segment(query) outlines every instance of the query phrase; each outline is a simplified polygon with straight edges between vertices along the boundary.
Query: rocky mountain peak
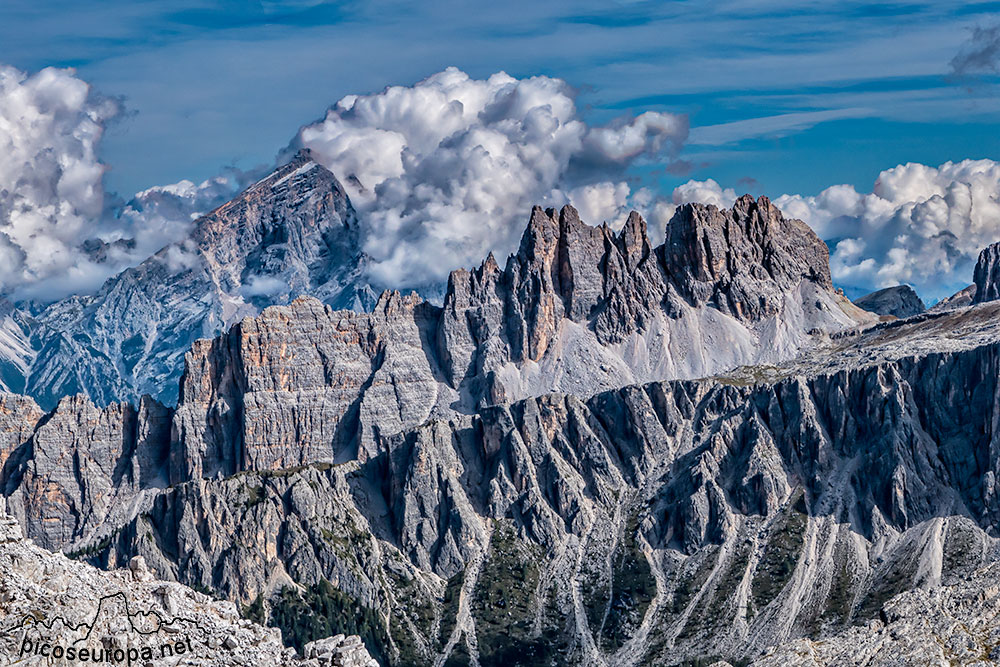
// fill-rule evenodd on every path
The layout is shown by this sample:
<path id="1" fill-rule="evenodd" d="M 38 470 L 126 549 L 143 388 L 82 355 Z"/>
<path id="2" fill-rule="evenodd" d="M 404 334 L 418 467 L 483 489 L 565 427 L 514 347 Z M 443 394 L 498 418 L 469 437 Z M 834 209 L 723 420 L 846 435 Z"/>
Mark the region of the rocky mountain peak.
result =
<path id="1" fill-rule="evenodd" d="M 649 256 L 651 249 L 646 223 L 638 212 L 631 211 L 624 226 L 616 239 L 618 247 L 622 254 L 630 271 L 634 269 Z"/>
<path id="2" fill-rule="evenodd" d="M 332 277 L 332 272 L 347 262 L 356 263 L 362 259 L 359 247 L 357 216 L 345 190 L 332 172 L 313 160 L 310 152 L 305 149 L 298 152 L 293 159 L 247 189 L 237 197 L 197 221 L 193 237 L 200 250 L 211 254 L 233 286 L 248 287 L 253 296 L 272 296 L 281 286 L 276 283 L 254 287 L 260 276 L 279 276 L 287 282 L 286 290 L 295 293 L 320 286 Z"/>
<path id="3" fill-rule="evenodd" d="M 100 404 L 136 399 L 146 392 L 168 403 L 175 402 L 184 353 L 197 339 L 216 336 L 244 317 L 255 315 L 267 306 L 286 303 L 304 293 L 339 308 L 362 309 L 372 306 L 374 296 L 364 279 L 365 256 L 360 246 L 357 217 L 348 196 L 334 174 L 312 159 L 311 152 L 304 150 L 227 203 L 195 221 L 190 239 L 165 247 L 144 262 L 109 279 L 96 295 L 62 300 L 39 312 L 24 335 L 34 347 L 27 355 L 19 349 L 0 350 L 8 359 L 0 374 L 5 386 L 33 395 L 47 409 L 63 395 L 84 392 Z M 15 321 L 7 327 L 15 334 L 23 328 Z"/>
<path id="4" fill-rule="evenodd" d="M 854 300 L 855 305 L 869 311 L 885 316 L 893 316 L 899 318 L 905 318 L 924 312 L 927 308 L 914 290 L 908 285 L 899 285 L 879 290 Z"/>
<path id="5" fill-rule="evenodd" d="M 980 303 L 1000 299 L 1000 242 L 988 246 L 981 251 L 974 272 L 974 278 L 975 294 L 973 298 L 973 303 Z"/>
<path id="6" fill-rule="evenodd" d="M 828 248 L 804 222 L 785 218 L 766 196 L 755 200 L 748 194 L 737 199 L 732 209 L 721 210 L 712 205 L 692 203 L 680 206 L 666 228 L 665 257 L 666 267 L 682 295 L 697 305 L 711 303 L 722 310 L 743 319 L 754 321 L 771 314 L 780 308 L 781 294 L 805 279 L 825 290 L 832 290 Z"/>
<path id="7" fill-rule="evenodd" d="M 928 309 L 929 312 L 942 312 L 968 306 L 972 304 L 977 291 L 976 285 L 972 284 L 965 287 L 954 294 L 939 301 Z"/>

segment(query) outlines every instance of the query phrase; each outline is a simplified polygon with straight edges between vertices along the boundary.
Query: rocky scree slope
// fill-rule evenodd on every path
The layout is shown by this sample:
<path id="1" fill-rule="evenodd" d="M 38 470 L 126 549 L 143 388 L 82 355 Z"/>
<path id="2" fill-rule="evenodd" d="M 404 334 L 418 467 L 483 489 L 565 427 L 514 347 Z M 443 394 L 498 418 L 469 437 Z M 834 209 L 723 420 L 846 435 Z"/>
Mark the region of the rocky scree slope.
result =
<path id="1" fill-rule="evenodd" d="M 178 656 L 157 660 L 157 664 L 194 664 L 210 667 L 257 665 L 289 667 L 378 667 L 357 637 L 338 637 L 308 645 L 304 660 L 282 645 L 279 633 L 242 619 L 232 602 L 219 601 L 177 583 L 156 580 L 140 556 L 130 560 L 128 569 L 106 572 L 40 548 L 23 539 L 17 521 L 7 515 L 0 500 L 0 625 L 0 658 L 7 664 L 46 665 L 63 663 L 34 653 L 32 644 L 46 642 L 66 647 L 101 651 L 102 660 L 105 651 L 150 648 L 160 658 L 159 647 L 181 639 L 191 642 L 192 652 L 183 659 Z"/>
<path id="2" fill-rule="evenodd" d="M 824 665 L 857 665 L 915 667 L 951 667 L 955 665 L 1000 665 L 1000 619 L 996 616 L 1000 607 L 999 567 L 993 564 L 968 576 L 954 585 L 907 591 L 887 603 L 878 619 L 820 641 L 799 640 L 770 650 L 766 656 L 752 664 L 756 667 L 816 667 Z"/>
<path id="3" fill-rule="evenodd" d="M 183 368 L 183 356 L 195 340 L 219 334 L 244 317 L 257 314 L 264 306 L 287 302 L 299 294 L 309 294 L 340 308 L 363 308 L 374 300 L 362 277 L 365 259 L 359 245 L 357 217 L 345 192 L 333 174 L 312 160 L 308 151 L 300 152 L 294 159 L 219 208 L 194 222 L 190 239 L 166 247 L 137 266 L 109 279 L 95 295 L 70 297 L 29 313 L 10 306 L 0 325 L 0 377 L 6 390 L 30 395 L 49 410 L 64 396 L 83 393 L 101 406 L 124 400 L 135 402 L 145 393 L 171 405 L 176 401 L 178 380 Z"/>

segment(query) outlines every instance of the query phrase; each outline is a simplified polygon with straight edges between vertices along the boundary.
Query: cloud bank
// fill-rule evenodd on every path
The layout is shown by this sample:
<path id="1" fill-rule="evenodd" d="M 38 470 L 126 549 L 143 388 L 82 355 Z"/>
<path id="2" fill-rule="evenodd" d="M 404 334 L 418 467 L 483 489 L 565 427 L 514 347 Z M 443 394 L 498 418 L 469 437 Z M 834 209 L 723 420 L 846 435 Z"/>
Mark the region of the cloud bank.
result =
<path id="1" fill-rule="evenodd" d="M 341 179 L 362 215 L 366 250 L 372 257 L 371 279 L 377 286 L 404 287 L 442 284 L 451 268 L 477 265 L 490 250 L 502 254 L 514 250 L 532 205 L 575 204 L 587 222 L 620 224 L 633 207 L 649 218 L 654 237 L 681 204 L 694 201 L 729 207 L 739 193 L 712 180 L 688 181 L 665 197 L 630 180 L 630 169 L 647 163 L 672 164 L 689 133 L 685 117 L 651 111 L 598 126 L 583 121 L 567 83 L 547 76 L 519 79 L 500 73 L 479 81 L 452 67 L 409 87 L 392 87 L 373 95 L 344 97 L 319 121 L 301 128 L 287 151 L 306 146 Z M 0 294 L 46 300 L 96 289 L 105 278 L 170 243 L 187 238 L 193 218 L 231 198 L 252 175 L 231 171 L 198 184 L 187 181 L 145 189 L 123 206 L 105 191 L 99 151 L 104 128 L 122 113 L 120 102 L 100 97 L 71 70 L 47 69 L 32 75 L 0 65 Z M 866 290 L 908 282 L 928 301 L 947 296 L 969 282 L 978 250 L 1000 238 L 1000 162 L 968 160 L 934 167 L 908 163 L 882 172 L 869 193 L 848 185 L 833 185 L 815 196 L 788 194 L 774 199 L 787 215 L 803 219 L 831 244 L 831 269 L 837 284 Z M 254 284 L 253 294 L 266 295 L 273 285 Z"/>
<path id="2" fill-rule="evenodd" d="M 117 101 L 95 97 L 87 83 L 75 77 L 73 71 L 48 68 L 30 76 L 14 68 L 0 65 L 0 284 L 7 290 L 29 289 L 43 285 L 58 290 L 58 284 L 91 284 L 99 272 L 77 246 L 92 233 L 104 210 L 105 194 L 102 181 L 105 168 L 96 155 L 105 124 L 121 112 Z"/>
<path id="3" fill-rule="evenodd" d="M 103 180 L 106 168 L 99 158 L 100 142 L 107 126 L 123 113 L 120 101 L 100 96 L 71 69 L 47 68 L 31 75 L 9 66 L 0 65 L 0 293 L 16 298 L 54 299 L 69 294 L 94 291 L 107 277 L 187 234 L 191 217 L 231 197 L 237 184 L 231 176 L 222 176 L 198 185 L 185 181 L 140 192 L 116 216 L 111 210 L 115 199 L 106 192 Z"/>
<path id="4" fill-rule="evenodd" d="M 373 95 L 345 97 L 329 109 L 324 119 L 302 128 L 288 150 L 307 147 L 342 180 L 367 227 L 365 248 L 372 258 L 370 278 L 378 285 L 401 286 L 443 282 L 452 268 L 478 264 L 490 250 L 506 253 L 514 249 L 532 204 L 556 206 L 569 202 L 579 207 L 589 222 L 618 221 L 633 197 L 650 201 L 648 192 L 633 193 L 626 176 L 628 168 L 643 161 L 669 162 L 683 144 L 688 132 L 686 117 L 652 111 L 600 126 L 589 125 L 580 117 L 571 88 L 562 80 L 540 76 L 520 80 L 501 72 L 479 81 L 452 67 L 410 87 L 395 86 Z"/>
<path id="5" fill-rule="evenodd" d="M 813 227 L 822 238 L 832 241 L 831 268 L 835 280 L 847 286 L 867 286 L 878 288 L 904 283 L 912 285 L 927 299 L 941 299 L 971 282 L 972 270 L 981 248 L 1000 239 L 1000 163 L 989 160 L 966 160 L 958 163 L 948 162 L 937 167 L 908 163 L 881 172 L 871 193 L 860 193 L 848 185 L 832 186 L 813 198 L 786 194 L 774 202 L 788 214 L 802 219 Z"/>

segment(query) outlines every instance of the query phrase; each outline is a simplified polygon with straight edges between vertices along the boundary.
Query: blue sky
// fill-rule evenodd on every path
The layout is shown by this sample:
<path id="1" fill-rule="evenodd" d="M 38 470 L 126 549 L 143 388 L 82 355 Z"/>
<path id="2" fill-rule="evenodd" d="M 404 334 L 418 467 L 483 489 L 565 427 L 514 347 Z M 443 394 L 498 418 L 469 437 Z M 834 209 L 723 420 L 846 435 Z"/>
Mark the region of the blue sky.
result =
<path id="1" fill-rule="evenodd" d="M 6 0 L 0 10 L 0 61 L 30 72 L 49 65 L 70 66 L 105 95 L 122 96 L 130 113 L 111 128 L 104 141 L 102 157 L 112 168 L 107 178 L 109 188 L 125 195 L 151 185 L 212 176 L 229 163 L 245 168 L 271 161 L 297 130 L 345 94 L 371 92 L 392 84 L 409 84 L 453 64 L 478 78 L 503 69 L 517 78 L 538 73 L 562 78 L 577 88 L 585 117 L 597 122 L 628 112 L 655 110 L 689 114 L 693 132 L 680 157 L 692 164 L 689 173 L 668 174 L 652 169 L 640 175 L 667 190 L 689 178 L 713 178 L 728 187 L 774 195 L 789 192 L 812 194 L 833 183 L 849 183 L 867 191 L 880 170 L 909 161 L 935 165 L 948 160 L 999 156 L 996 125 L 1000 112 L 996 76 L 956 80 L 949 63 L 968 41 L 973 27 L 994 24 L 1000 3 L 746 2 L 489 3 L 429 2 L 193 2 L 189 0 L 84 3 L 63 1 Z"/>

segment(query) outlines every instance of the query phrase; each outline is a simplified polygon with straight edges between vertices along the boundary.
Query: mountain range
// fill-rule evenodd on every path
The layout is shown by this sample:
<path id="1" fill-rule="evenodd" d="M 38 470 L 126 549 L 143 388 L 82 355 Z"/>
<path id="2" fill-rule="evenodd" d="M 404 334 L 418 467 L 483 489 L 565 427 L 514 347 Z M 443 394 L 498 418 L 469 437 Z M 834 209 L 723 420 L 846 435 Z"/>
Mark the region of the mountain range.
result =
<path id="1" fill-rule="evenodd" d="M 587 225 L 573 208 L 531 210 L 519 247 L 502 265 L 491 255 L 477 268 L 452 272 L 441 306 L 393 290 L 376 297 L 366 282 L 355 211 L 334 176 L 304 153 L 196 223 L 194 237 L 111 279 L 95 297 L 64 300 L 32 315 L 11 305 L 4 326 L 9 378 L 23 377 L 26 395 L 0 395 L 0 488 L 12 514 L 35 544 L 108 569 L 141 557 L 158 576 L 234 601 L 248 619 L 280 627 L 287 645 L 302 646 L 332 629 L 301 624 L 304 617 L 337 619 L 339 632 L 359 635 L 381 665 L 699 665 L 718 660 L 788 664 L 805 650 L 821 665 L 878 659 L 880 642 L 905 626 L 916 655 L 943 662 L 991 649 L 988 622 L 962 636 L 966 649 L 933 640 L 954 628 L 919 622 L 952 599 L 976 598 L 997 558 L 1000 296 L 1000 245 L 983 250 L 967 305 L 958 294 L 949 308 L 879 316 L 850 302 L 831 282 L 827 246 L 802 222 L 786 218 L 767 198 L 740 197 L 730 210 L 692 203 L 680 207 L 655 248 L 637 212 L 619 229 Z M 895 308 L 903 299 L 898 291 L 875 300 Z"/>
<path id="2" fill-rule="evenodd" d="M 245 190 L 235 199 L 195 221 L 190 238 L 164 248 L 141 263 L 111 278 L 94 295 L 72 296 L 44 306 L 4 303 L 0 326 L 0 383 L 5 390 L 30 395 L 49 410 L 64 396 L 84 393 L 101 406 L 117 401 L 136 402 L 144 393 L 174 405 L 185 353 L 196 340 L 217 335 L 245 316 L 258 314 L 263 306 L 286 302 L 300 294 L 311 294 L 337 307 L 364 309 L 375 297 L 362 279 L 365 257 L 359 246 L 357 215 L 338 180 L 303 150 L 286 164 Z"/>

